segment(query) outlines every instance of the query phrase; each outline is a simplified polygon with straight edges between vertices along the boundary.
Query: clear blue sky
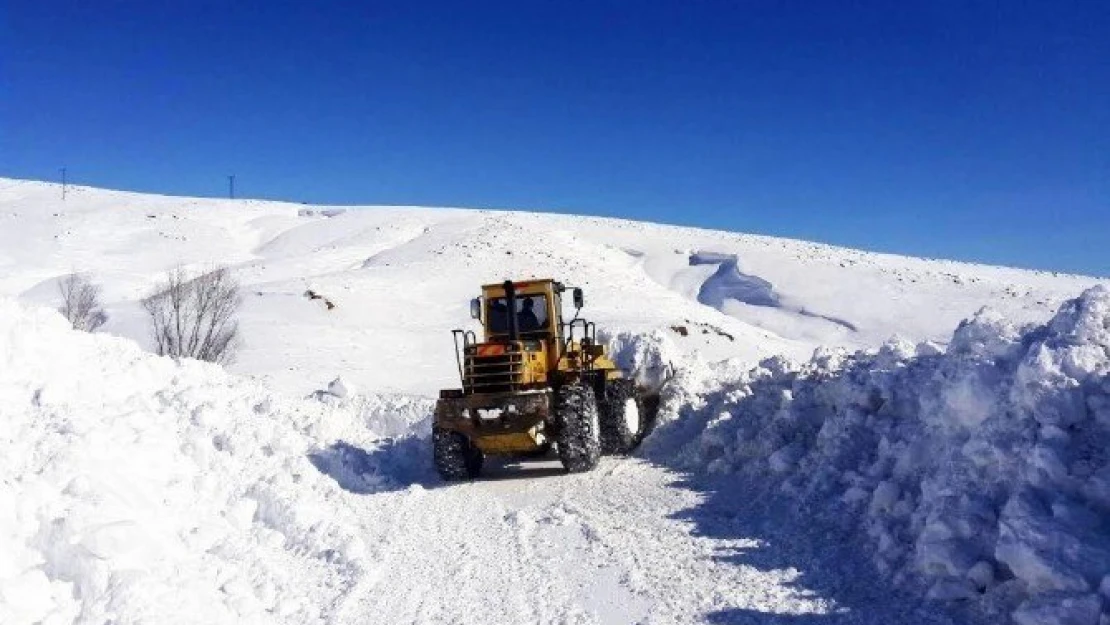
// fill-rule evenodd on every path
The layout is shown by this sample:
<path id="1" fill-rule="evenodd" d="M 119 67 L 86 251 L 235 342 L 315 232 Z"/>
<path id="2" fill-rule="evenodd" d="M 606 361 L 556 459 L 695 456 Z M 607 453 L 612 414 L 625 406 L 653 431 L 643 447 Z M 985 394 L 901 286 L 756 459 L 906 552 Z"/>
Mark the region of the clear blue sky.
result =
<path id="1" fill-rule="evenodd" d="M 5 0 L 0 7 L 0 176 L 55 180 L 62 165 L 78 183 L 144 191 L 220 196 L 234 172 L 240 195 L 322 203 L 380 203 L 520 208 L 599 214 L 804 238 L 879 250 L 1110 275 L 1110 1 L 808 1 L 374 2 Z"/>

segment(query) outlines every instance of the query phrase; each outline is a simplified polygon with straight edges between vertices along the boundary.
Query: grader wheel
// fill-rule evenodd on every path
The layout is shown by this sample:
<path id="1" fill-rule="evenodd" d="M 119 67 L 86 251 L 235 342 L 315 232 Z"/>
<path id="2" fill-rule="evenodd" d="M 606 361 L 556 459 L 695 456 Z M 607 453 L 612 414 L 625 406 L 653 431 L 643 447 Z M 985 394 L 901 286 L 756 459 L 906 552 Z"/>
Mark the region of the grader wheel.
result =
<path id="1" fill-rule="evenodd" d="M 559 458 L 567 471 L 571 473 L 590 471 L 598 465 L 601 454 L 600 429 L 600 420 L 596 398 L 592 388 L 582 384 L 576 383 L 563 386 L 555 392 L 555 418 L 558 432 L 556 438 Z"/>
<path id="2" fill-rule="evenodd" d="M 628 454 L 640 443 L 646 422 L 646 414 L 642 402 L 638 396 L 634 381 L 627 379 L 612 380 L 606 385 L 604 401 L 601 406 L 600 432 L 602 451 L 606 454 Z"/>
<path id="3" fill-rule="evenodd" d="M 433 451 L 434 461 L 437 471 L 444 480 L 451 481 L 474 479 L 480 475 L 484 459 L 483 454 L 462 433 L 438 428 L 433 428 Z"/>

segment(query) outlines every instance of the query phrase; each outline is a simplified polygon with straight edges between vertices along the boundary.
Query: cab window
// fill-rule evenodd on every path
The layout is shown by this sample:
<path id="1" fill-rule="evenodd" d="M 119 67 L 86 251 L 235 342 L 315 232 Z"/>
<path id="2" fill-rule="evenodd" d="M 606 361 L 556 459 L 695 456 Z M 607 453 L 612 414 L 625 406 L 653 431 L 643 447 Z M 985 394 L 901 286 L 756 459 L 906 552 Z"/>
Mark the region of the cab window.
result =
<path id="1" fill-rule="evenodd" d="M 547 306 L 547 299 L 545 295 L 516 296 L 514 315 L 516 315 L 518 329 L 520 333 L 549 331 L 549 322 Z M 490 298 L 488 308 L 488 331 L 493 334 L 507 333 L 509 328 L 506 298 Z"/>

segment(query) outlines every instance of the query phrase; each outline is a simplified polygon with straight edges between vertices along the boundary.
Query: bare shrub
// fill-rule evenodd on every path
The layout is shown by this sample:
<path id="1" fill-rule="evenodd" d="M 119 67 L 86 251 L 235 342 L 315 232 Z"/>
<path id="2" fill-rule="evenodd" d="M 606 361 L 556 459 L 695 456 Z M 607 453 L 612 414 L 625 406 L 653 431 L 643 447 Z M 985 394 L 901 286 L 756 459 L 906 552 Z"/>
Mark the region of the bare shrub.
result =
<path id="1" fill-rule="evenodd" d="M 86 275 L 77 273 L 71 273 L 59 282 L 59 291 L 62 298 L 62 305 L 58 310 L 72 325 L 73 329 L 89 332 L 95 331 L 107 321 L 107 314 L 103 311 L 100 299 L 101 287 L 92 283 Z"/>
<path id="2" fill-rule="evenodd" d="M 239 284 L 226 267 L 220 267 L 192 278 L 185 270 L 179 267 L 169 271 L 164 282 L 156 286 L 152 293 L 141 302 L 151 319 L 156 350 L 159 355 L 193 358 L 210 362 L 226 364 L 233 360 L 239 345 L 237 314 L 242 301 Z"/>

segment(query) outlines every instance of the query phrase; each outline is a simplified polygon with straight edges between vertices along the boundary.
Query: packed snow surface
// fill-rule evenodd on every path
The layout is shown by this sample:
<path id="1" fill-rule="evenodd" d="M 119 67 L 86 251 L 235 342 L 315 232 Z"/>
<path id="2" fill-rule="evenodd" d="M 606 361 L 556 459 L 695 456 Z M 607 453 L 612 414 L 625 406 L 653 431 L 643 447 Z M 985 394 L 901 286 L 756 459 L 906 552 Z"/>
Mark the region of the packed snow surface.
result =
<path id="1" fill-rule="evenodd" d="M 510 623 L 1105 623 L 1110 621 L 1110 464 L 1110 296 L 1091 278 L 874 254 L 790 240 L 604 219 L 526 213 L 390 207 L 349 208 L 152 196 L 73 187 L 63 203 L 57 185 L 0 179 L 0 560 L 0 623 Z M 444 485 L 431 469 L 427 437 L 434 392 L 457 385 L 449 329 L 471 327 L 466 304 L 484 282 L 549 276 L 586 289 L 587 310 L 620 364 L 655 383 L 673 367 L 656 430 L 635 458 L 606 458 L 592 474 L 564 475 L 555 461 L 492 463 L 481 482 Z M 230 369 L 152 356 L 140 300 L 170 267 L 201 268 L 227 264 L 244 285 L 244 351 Z M 58 280 L 76 269 L 103 286 L 109 323 L 96 335 L 73 332 L 55 312 Z"/>

